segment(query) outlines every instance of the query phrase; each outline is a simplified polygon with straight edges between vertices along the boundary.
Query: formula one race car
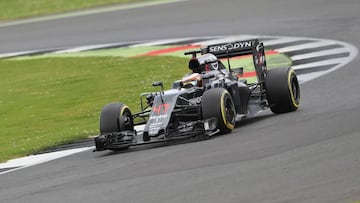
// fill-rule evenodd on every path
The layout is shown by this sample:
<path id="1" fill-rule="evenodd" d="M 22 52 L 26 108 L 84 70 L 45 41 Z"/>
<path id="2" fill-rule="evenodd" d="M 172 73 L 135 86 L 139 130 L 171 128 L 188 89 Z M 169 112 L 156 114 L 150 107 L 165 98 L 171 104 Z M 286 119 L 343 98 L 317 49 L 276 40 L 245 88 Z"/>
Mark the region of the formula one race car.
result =
<path id="1" fill-rule="evenodd" d="M 197 136 L 211 136 L 215 134 L 230 133 L 237 122 L 247 118 L 267 108 L 276 114 L 294 111 L 299 108 L 300 94 L 299 84 L 294 70 L 290 68 L 267 69 L 263 44 L 256 39 L 208 46 L 196 51 L 186 52 L 185 55 L 192 55 L 188 65 L 192 72 L 181 79 L 173 83 L 172 89 L 164 91 L 162 82 L 156 82 L 152 85 L 161 87 L 161 91 L 141 94 L 140 99 L 141 111 L 133 114 L 124 103 L 110 103 L 103 108 L 100 117 L 100 135 L 95 138 L 96 151 L 109 150 L 120 150 L 129 148 L 130 146 L 167 141 L 177 139 L 182 139 Z M 229 58 L 250 54 L 252 55 L 258 82 L 249 84 L 241 77 L 243 68 L 231 68 Z M 224 58 L 228 58 L 228 68 L 220 61 Z M 139 130 L 139 125 L 145 126 Z"/>

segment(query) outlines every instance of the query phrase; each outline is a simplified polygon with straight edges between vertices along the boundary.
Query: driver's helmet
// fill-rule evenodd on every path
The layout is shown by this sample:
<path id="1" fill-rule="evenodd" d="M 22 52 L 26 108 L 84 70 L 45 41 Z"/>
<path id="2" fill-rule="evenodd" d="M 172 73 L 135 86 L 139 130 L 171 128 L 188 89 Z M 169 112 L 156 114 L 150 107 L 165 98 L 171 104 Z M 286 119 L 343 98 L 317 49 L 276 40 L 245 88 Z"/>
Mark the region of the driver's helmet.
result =
<path id="1" fill-rule="evenodd" d="M 201 74 L 197 73 L 193 73 L 191 74 L 190 74 L 186 76 L 181 80 L 182 86 L 183 88 L 200 87 L 202 86 L 202 79 Z"/>
<path id="2" fill-rule="evenodd" d="M 222 69 L 221 66 L 222 65 L 221 62 L 217 61 L 215 62 L 209 63 L 202 65 L 200 65 L 200 69 L 202 69 L 204 71 L 208 71 Z"/>

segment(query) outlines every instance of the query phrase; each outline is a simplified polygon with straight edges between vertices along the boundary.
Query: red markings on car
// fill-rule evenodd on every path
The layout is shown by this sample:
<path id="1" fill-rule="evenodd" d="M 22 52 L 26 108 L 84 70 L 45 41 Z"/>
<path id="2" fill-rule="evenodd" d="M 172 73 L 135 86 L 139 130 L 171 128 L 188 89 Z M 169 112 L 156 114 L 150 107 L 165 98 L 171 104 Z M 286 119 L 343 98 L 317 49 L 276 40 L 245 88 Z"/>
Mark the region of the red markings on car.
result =
<path id="1" fill-rule="evenodd" d="M 152 111 L 157 114 L 166 114 L 168 112 L 170 105 L 167 103 L 162 103 L 164 104 L 160 104 L 156 106 L 154 106 L 152 107 Z"/>

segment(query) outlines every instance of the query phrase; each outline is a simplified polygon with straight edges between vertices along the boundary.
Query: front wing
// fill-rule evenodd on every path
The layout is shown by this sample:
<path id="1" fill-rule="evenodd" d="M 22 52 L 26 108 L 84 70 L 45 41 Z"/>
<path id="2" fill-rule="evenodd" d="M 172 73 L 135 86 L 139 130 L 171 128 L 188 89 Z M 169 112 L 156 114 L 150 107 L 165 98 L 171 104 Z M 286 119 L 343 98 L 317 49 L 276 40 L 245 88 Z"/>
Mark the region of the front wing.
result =
<path id="1" fill-rule="evenodd" d="M 217 118 L 210 118 L 212 119 L 202 120 L 196 121 L 186 122 L 180 125 L 175 129 L 168 128 L 167 132 L 165 132 L 155 137 L 150 137 L 143 133 L 145 131 L 139 130 L 117 132 L 109 133 L 100 135 L 95 138 L 95 143 L 96 149 L 93 151 L 114 150 L 128 149 L 131 146 L 133 146 L 158 143 L 172 141 L 176 140 L 202 136 L 209 137 L 219 132 L 219 129 L 217 129 L 217 125 L 218 121 Z"/>

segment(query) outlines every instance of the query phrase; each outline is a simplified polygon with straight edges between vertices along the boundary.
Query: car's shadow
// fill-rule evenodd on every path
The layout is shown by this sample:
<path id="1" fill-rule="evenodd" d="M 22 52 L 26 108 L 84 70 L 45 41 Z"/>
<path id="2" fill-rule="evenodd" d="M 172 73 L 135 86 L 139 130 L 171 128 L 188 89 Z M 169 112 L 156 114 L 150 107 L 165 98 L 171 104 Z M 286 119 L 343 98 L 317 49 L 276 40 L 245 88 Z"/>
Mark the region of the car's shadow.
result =
<path id="1" fill-rule="evenodd" d="M 267 111 L 265 112 L 252 117 L 247 118 L 241 121 L 236 124 L 236 128 L 244 126 L 253 124 L 254 123 L 268 119 L 274 116 L 276 116 L 277 115 L 270 112 Z"/>
<path id="2" fill-rule="evenodd" d="M 160 143 L 152 144 L 147 144 L 143 145 L 133 146 L 128 149 L 117 151 L 106 151 L 106 153 L 103 153 L 99 154 L 99 157 L 109 156 L 127 153 L 146 150 L 150 149 L 154 149 L 156 148 L 172 146 L 196 142 L 203 141 L 211 139 L 216 139 L 222 136 L 218 134 L 210 137 L 206 136 L 201 136 L 183 139 L 169 141 Z M 241 128 L 242 126 L 251 125 L 251 124 L 265 120 L 275 116 L 275 114 L 269 113 L 263 113 L 253 117 L 243 120 L 236 124 L 236 128 Z"/>
<path id="3" fill-rule="evenodd" d="M 213 137 L 217 137 L 217 135 L 210 137 L 205 136 L 201 136 L 183 139 L 174 140 L 170 140 L 165 142 L 148 144 L 140 145 L 136 146 L 132 146 L 128 149 L 116 151 L 108 151 L 105 153 L 100 155 L 99 157 L 108 156 L 114 155 L 127 153 L 152 149 L 163 147 L 173 146 L 178 145 L 195 142 L 207 140 L 212 138 Z"/>

